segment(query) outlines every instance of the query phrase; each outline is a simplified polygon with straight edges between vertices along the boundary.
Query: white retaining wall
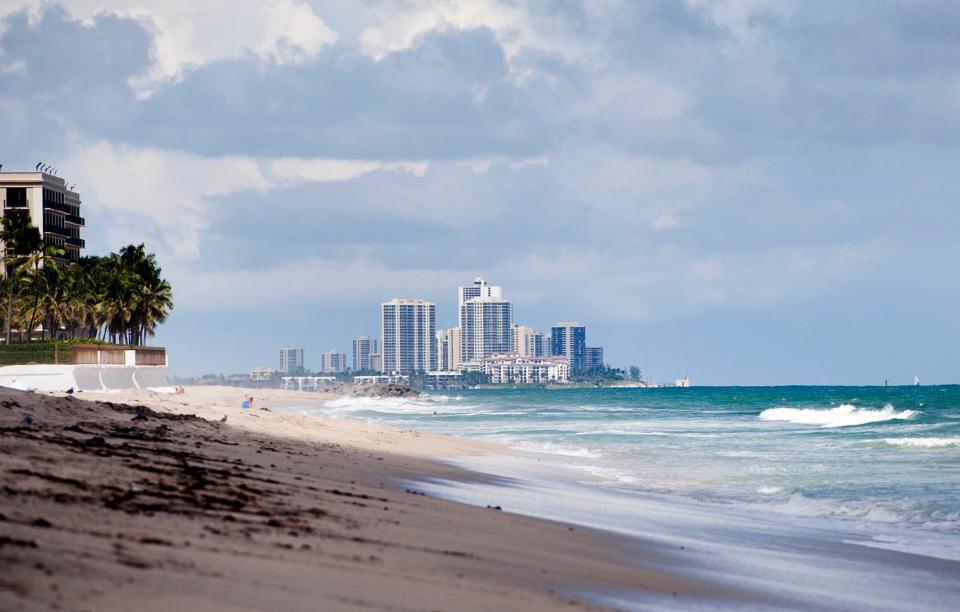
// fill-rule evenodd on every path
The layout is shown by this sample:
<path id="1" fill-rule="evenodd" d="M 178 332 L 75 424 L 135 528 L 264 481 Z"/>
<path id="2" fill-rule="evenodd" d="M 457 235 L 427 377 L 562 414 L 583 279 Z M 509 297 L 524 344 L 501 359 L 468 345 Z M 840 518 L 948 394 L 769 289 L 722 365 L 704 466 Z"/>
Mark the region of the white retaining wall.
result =
<path id="1" fill-rule="evenodd" d="M 168 385 L 167 375 L 169 370 L 164 366 L 119 366 L 97 365 L 57 365 L 35 364 L 33 365 L 17 365 L 0 367 L 0 386 L 35 389 L 42 391 L 64 391 L 71 388 L 76 390 L 103 391 L 142 388 L 162 388 Z"/>

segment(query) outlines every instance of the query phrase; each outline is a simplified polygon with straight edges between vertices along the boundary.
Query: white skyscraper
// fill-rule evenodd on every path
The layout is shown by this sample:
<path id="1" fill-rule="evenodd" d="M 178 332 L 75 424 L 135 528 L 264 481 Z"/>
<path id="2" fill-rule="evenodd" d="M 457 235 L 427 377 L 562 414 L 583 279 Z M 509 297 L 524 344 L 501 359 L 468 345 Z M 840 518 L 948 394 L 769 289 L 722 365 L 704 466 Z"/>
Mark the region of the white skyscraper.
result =
<path id="1" fill-rule="evenodd" d="M 338 373 L 346 371 L 347 365 L 347 358 L 345 353 L 335 351 L 335 350 L 325 352 L 321 356 L 321 371 L 324 373 Z"/>
<path id="2" fill-rule="evenodd" d="M 376 338 L 372 338 L 368 336 L 361 336 L 353 340 L 352 355 L 352 367 L 355 372 L 371 370 L 375 370 L 371 361 L 371 355 L 379 355 L 378 341 Z"/>
<path id="3" fill-rule="evenodd" d="M 460 367 L 461 339 L 459 327 L 437 331 L 437 366 L 440 371 L 459 371 Z"/>
<path id="4" fill-rule="evenodd" d="M 459 287 L 459 315 L 461 335 L 461 363 L 483 359 L 492 355 L 509 353 L 511 349 L 511 334 L 513 323 L 512 303 L 503 299 L 501 287 L 488 285 L 484 279 L 478 277 L 471 286 Z"/>
<path id="5" fill-rule="evenodd" d="M 501 300 L 502 296 L 502 288 L 498 286 L 489 286 L 483 278 L 477 276 L 472 285 L 460 287 L 458 293 L 458 306 L 462 307 L 467 300 L 478 297 L 496 298 Z"/>
<path id="6" fill-rule="evenodd" d="M 291 374 L 303 368 L 303 349 L 299 347 L 288 346 L 280 349 L 280 371 L 286 374 Z"/>
<path id="7" fill-rule="evenodd" d="M 394 299 L 381 305 L 381 320 L 382 370 L 388 374 L 396 373 L 405 374 L 421 371 L 433 371 L 437 369 L 436 329 L 435 324 L 435 304 L 419 299 Z"/>
<path id="8" fill-rule="evenodd" d="M 545 356 L 547 346 L 544 334 L 530 326 L 518 325 L 514 325 L 512 329 L 511 346 L 511 352 L 515 353 L 520 356 L 535 357 Z"/>

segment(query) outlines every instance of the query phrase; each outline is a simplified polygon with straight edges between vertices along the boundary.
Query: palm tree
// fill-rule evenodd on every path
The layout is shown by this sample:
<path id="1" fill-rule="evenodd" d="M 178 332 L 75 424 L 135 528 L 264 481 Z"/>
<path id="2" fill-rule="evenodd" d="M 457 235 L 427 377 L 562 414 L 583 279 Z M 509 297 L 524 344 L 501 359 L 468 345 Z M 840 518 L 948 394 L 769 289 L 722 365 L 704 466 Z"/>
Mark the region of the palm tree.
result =
<path id="1" fill-rule="evenodd" d="M 62 327 L 68 337 L 99 338 L 130 344 L 143 344 L 167 318 L 173 306 L 171 285 L 164 278 L 154 254 L 146 252 L 144 245 L 129 245 L 105 257 L 84 257 L 64 265 L 58 257 L 65 252 L 54 244 L 45 243 L 26 215 L 12 214 L 3 218 L 0 236 L 4 243 L 4 259 L 7 275 L 0 283 L 0 294 L 6 294 L 6 314 L 7 342 L 11 342 L 14 323 L 21 329 L 21 342 L 26 329 L 28 342 L 36 324 L 43 323 L 43 336 L 54 340 Z"/>
<path id="2" fill-rule="evenodd" d="M 27 338 L 31 339 L 37 317 L 43 323 L 42 340 L 45 336 L 48 323 L 54 324 L 52 317 L 54 311 L 62 311 L 58 304 L 63 298 L 63 289 L 60 277 L 60 267 L 54 258 L 63 254 L 64 250 L 57 246 L 46 242 L 41 239 L 34 245 L 34 250 L 27 254 L 24 267 L 30 268 L 25 280 L 25 288 L 28 296 L 33 296 L 30 320 L 26 328 Z M 51 327 L 51 339 L 54 339 L 55 329 Z"/>
<path id="3" fill-rule="evenodd" d="M 13 308 L 15 295 L 23 270 L 27 267 L 29 255 L 37 250 L 42 242 L 39 230 L 31 225 L 29 217 L 26 213 L 10 211 L 5 211 L 0 228 L 0 239 L 4 244 L 3 260 L 5 268 L 6 286 L 6 341 L 9 346 L 12 339 L 12 327 L 14 316 Z"/>
<path id="4" fill-rule="evenodd" d="M 165 322 L 169 312 L 173 307 L 171 285 L 159 276 L 159 267 L 157 273 L 143 279 L 138 298 L 137 313 L 139 324 L 138 336 L 135 340 L 134 344 L 145 344 L 147 336 L 154 337 L 156 326 Z"/>

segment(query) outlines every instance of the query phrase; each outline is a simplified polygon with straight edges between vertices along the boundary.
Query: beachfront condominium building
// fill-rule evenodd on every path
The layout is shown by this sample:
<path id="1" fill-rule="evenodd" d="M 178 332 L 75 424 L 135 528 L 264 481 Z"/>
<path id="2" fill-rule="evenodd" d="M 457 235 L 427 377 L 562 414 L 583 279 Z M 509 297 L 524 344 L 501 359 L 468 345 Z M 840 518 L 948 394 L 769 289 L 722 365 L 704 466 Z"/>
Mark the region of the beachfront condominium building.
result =
<path id="1" fill-rule="evenodd" d="M 459 288 L 459 318 L 461 334 L 460 359 L 461 363 L 483 359 L 492 355 L 509 353 L 511 348 L 511 332 L 513 324 L 513 312 L 512 303 L 502 298 L 502 288 L 488 285 L 482 278 L 477 278 L 472 285 Z"/>
<path id="2" fill-rule="evenodd" d="M 3 203 L 2 216 L 22 215 L 27 217 L 32 225 L 38 229 L 44 241 L 61 249 L 63 253 L 54 257 L 58 262 L 77 261 L 86 242 L 79 235 L 85 224 L 84 218 L 80 216 L 80 197 L 63 179 L 50 173 L 53 169 L 38 163 L 36 172 L 0 172 L 0 197 Z M 6 265 L 2 271 L 6 275 Z"/>
<path id="3" fill-rule="evenodd" d="M 382 371 L 387 374 L 421 372 L 437 370 L 436 327 L 436 304 L 419 299 L 394 299 L 381 305 L 381 325 Z"/>
<path id="4" fill-rule="evenodd" d="M 586 368 L 602 367 L 605 365 L 604 360 L 604 351 L 603 347 L 585 347 L 584 366 Z"/>
<path id="5" fill-rule="evenodd" d="M 324 373 L 338 373 L 345 372 L 347 368 L 347 357 L 345 353 L 330 350 L 321 354 L 321 371 Z"/>
<path id="6" fill-rule="evenodd" d="M 551 356 L 565 356 L 569 361 L 571 369 L 583 368 L 585 363 L 586 345 L 586 332 L 584 326 L 576 322 L 559 322 L 551 328 Z"/>
<path id="7" fill-rule="evenodd" d="M 564 356 L 548 357 L 525 357 L 513 354 L 494 356 L 479 362 L 479 370 L 488 375 L 491 384 L 531 384 L 568 383 L 570 368 L 568 360 Z"/>
<path id="8" fill-rule="evenodd" d="M 352 351 L 352 368 L 354 372 L 367 371 L 378 371 L 371 363 L 371 355 L 379 355 L 378 340 L 367 336 L 361 336 L 353 340 Z"/>
<path id="9" fill-rule="evenodd" d="M 511 340 L 511 352 L 521 356 L 537 357 L 545 355 L 545 335 L 531 326 L 518 325 L 514 325 L 512 329 Z"/>
<path id="10" fill-rule="evenodd" d="M 280 371 L 285 374 L 290 374 L 299 372 L 303 370 L 303 349 L 299 347 L 288 346 L 280 349 Z"/>
<path id="11" fill-rule="evenodd" d="M 461 339 L 459 326 L 448 329 L 440 330 L 436 332 L 437 340 L 437 364 L 438 370 L 446 372 L 460 371 L 460 350 Z"/>

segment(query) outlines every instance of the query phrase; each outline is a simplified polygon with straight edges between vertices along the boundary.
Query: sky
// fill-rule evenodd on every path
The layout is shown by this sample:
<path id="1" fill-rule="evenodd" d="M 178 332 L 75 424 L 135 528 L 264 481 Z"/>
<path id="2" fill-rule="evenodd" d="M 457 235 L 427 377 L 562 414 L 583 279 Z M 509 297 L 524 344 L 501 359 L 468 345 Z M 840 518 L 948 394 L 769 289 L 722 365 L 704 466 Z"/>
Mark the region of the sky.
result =
<path id="1" fill-rule="evenodd" d="M 50 162 L 82 195 L 89 255 L 144 241 L 173 285 L 175 308 L 154 342 L 168 347 L 173 374 L 186 376 L 278 365 L 280 346 L 304 346 L 306 367 L 316 369 L 325 350 L 349 352 L 352 337 L 379 334 L 379 303 L 396 297 L 421 297 L 437 303 L 438 328 L 456 325 L 457 288 L 482 275 L 514 302 L 515 321 L 545 329 L 558 320 L 579 320 L 613 366 L 638 365 L 655 382 L 689 376 L 693 384 L 876 384 L 960 382 L 960 3 L 944 0 L 682 0 L 382 1 L 72 0 L 67 3 L 0 0 L 0 161 L 8 171 Z"/>

